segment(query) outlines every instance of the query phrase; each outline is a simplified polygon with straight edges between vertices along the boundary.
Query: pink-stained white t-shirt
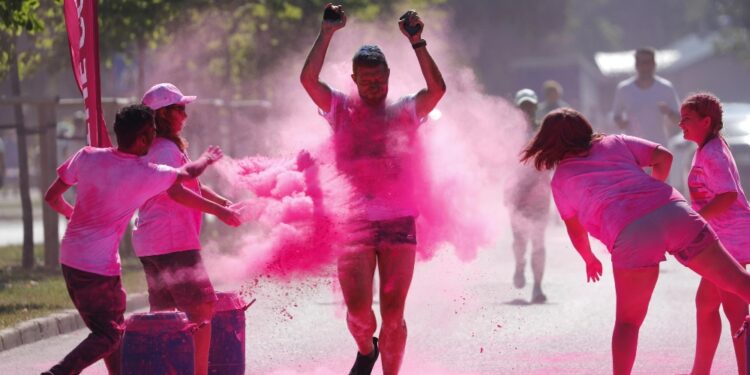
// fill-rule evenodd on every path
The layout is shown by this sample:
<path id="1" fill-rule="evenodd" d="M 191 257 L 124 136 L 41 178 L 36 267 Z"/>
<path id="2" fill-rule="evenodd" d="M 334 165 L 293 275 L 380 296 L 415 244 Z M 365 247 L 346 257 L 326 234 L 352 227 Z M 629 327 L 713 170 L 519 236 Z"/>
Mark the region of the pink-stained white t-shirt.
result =
<path id="1" fill-rule="evenodd" d="M 577 217 L 587 231 L 611 250 L 618 235 L 628 224 L 671 201 L 685 201 L 683 197 L 671 186 L 653 178 L 644 172 L 643 168 L 649 165 L 653 151 L 660 145 L 643 139 L 624 135 L 608 135 L 595 142 L 587 155 L 567 158 L 560 162 L 554 173 L 551 183 L 553 197 L 561 216 L 565 220 Z"/>
<path id="2" fill-rule="evenodd" d="M 181 251 L 201 249 L 200 232 L 202 220 L 202 213 L 198 210 L 193 209 L 176 202 L 164 191 L 149 200 L 140 207 L 132 239 L 135 253 L 140 257 L 166 254 Z M 156 137 L 148 153 L 144 158 L 151 163 L 168 165 L 177 169 L 190 161 L 186 153 L 182 152 L 174 142 L 161 137 Z M 191 179 L 181 183 L 185 188 L 201 196 L 200 184 L 197 179 Z"/>
<path id="3" fill-rule="evenodd" d="M 334 134 L 334 143 L 337 167 L 344 174 L 348 176 L 355 189 L 363 199 L 367 220 L 385 220 L 407 216 L 417 216 L 418 212 L 415 201 L 414 192 L 415 165 L 413 153 L 417 130 L 421 122 L 416 113 L 415 96 L 406 96 L 383 108 L 377 109 L 361 104 L 359 97 L 348 96 L 340 92 L 332 91 L 331 111 L 322 114 L 332 127 Z"/>
<path id="4" fill-rule="evenodd" d="M 698 211 L 706 205 L 718 195 L 727 192 L 737 192 L 737 197 L 733 204 L 725 211 L 707 221 L 717 234 L 722 243 L 734 258 L 741 262 L 750 262 L 750 207 L 741 186 L 739 174 L 730 149 L 723 140 L 717 137 L 709 141 L 695 153 L 688 179 L 688 184 L 693 208 Z"/>
<path id="5" fill-rule="evenodd" d="M 116 276 L 120 274 L 120 259 L 118 251 L 119 242 L 134 212 L 148 199 L 170 187 L 177 178 L 177 170 L 168 166 L 148 163 L 145 159 L 110 148 L 84 147 L 59 167 L 57 171 L 59 177 L 65 184 L 77 186 L 77 193 L 74 209 L 61 243 L 60 254 L 60 262 L 67 266 L 88 272 L 109 276 Z"/>

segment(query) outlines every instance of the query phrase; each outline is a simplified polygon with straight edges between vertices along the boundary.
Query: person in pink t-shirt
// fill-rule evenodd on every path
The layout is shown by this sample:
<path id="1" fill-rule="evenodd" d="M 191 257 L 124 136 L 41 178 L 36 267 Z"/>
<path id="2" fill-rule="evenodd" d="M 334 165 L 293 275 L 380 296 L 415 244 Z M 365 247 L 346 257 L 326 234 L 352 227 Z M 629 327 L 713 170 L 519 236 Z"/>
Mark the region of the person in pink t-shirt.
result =
<path id="1" fill-rule="evenodd" d="M 689 206 L 677 191 L 665 183 L 672 161 L 672 154 L 657 144 L 643 139 L 621 135 L 609 136 L 595 133 L 584 116 L 572 109 L 557 109 L 545 117 L 540 129 L 524 150 L 521 161 L 532 161 L 538 170 L 556 169 L 551 182 L 552 194 L 573 245 L 586 264 L 587 281 L 598 281 L 602 273 L 602 264 L 592 252 L 588 237 L 589 233 L 606 245 L 611 254 L 616 294 L 616 316 L 612 339 L 613 374 L 630 374 L 635 360 L 639 330 L 645 316 L 658 277 L 659 263 L 664 260 L 664 253 L 669 252 L 679 261 L 723 290 L 739 295 L 744 301 L 750 301 L 750 275 L 730 256 L 706 221 Z M 652 167 L 651 175 L 646 174 L 643 167 Z"/>
<path id="2" fill-rule="evenodd" d="M 69 296 L 92 333 L 60 362 L 44 374 L 59 375 L 76 374 L 103 357 L 110 374 L 120 374 L 119 347 L 124 322 L 125 294 L 121 284 L 118 245 L 129 220 L 137 209 L 150 198 L 165 191 L 178 194 L 183 189 L 181 183 L 197 177 L 212 163 L 222 157 L 221 149 L 212 145 L 198 160 L 178 168 L 150 163 L 141 156 L 146 154 L 155 136 L 153 111 L 142 104 L 124 107 L 117 115 L 114 124 L 118 148 L 104 148 L 84 147 L 58 168 L 58 177 L 45 193 L 45 200 L 55 210 L 70 220 L 62 240 L 60 250 L 60 261 Z M 73 185 L 77 186 L 77 198 L 73 207 L 62 196 Z"/>
<path id="3" fill-rule="evenodd" d="M 718 98 L 709 93 L 698 93 L 690 96 L 683 101 L 680 112 L 681 116 L 680 126 L 685 139 L 696 143 L 698 146 L 688 178 L 688 184 L 693 208 L 710 224 L 727 250 L 744 268 L 750 261 L 750 210 L 731 151 L 721 135 L 722 124 L 722 107 Z M 718 309 L 722 306 L 732 332 L 739 330 L 748 314 L 748 305 L 742 298 L 719 288 L 704 276 L 700 282 L 696 295 L 696 308 L 697 340 L 694 364 L 691 374 L 709 374 L 721 333 L 721 320 Z M 733 343 L 739 374 L 745 374 L 746 358 L 744 340 L 735 339 Z"/>
<path id="4" fill-rule="evenodd" d="M 447 89 L 441 75 L 426 47 L 427 42 L 421 39 L 423 24 L 415 12 L 407 12 L 398 24 L 414 50 L 427 86 L 416 94 L 402 98 L 393 104 L 387 103 L 389 69 L 385 56 L 377 46 L 363 45 L 353 58 L 353 79 L 358 91 L 357 95 L 349 96 L 332 89 L 319 78 L 327 49 L 335 32 L 346 25 L 346 16 L 342 7 L 327 4 L 320 31 L 301 72 L 301 84 L 332 127 L 337 169 L 348 177 L 364 207 L 364 216 L 372 235 L 366 242 L 338 258 L 338 275 L 347 308 L 348 327 L 357 344 L 358 353 L 350 375 L 370 374 L 381 351 L 383 372 L 387 375 L 398 374 L 403 357 L 407 333 L 404 317 L 405 302 L 414 271 L 416 248 L 414 172 L 413 154 L 416 131 L 421 122 L 437 104 Z M 380 278 L 380 308 L 382 323 L 379 340 L 373 336 L 377 327 L 375 315 L 372 309 L 373 297 L 373 276 L 377 267 Z"/>
<path id="5" fill-rule="evenodd" d="M 152 311 L 162 311 L 178 309 L 185 312 L 191 321 L 202 326 L 193 335 L 195 347 L 195 375 L 204 375 L 208 373 L 208 361 L 211 336 L 211 322 L 216 295 L 201 256 L 200 232 L 203 212 L 213 214 L 228 225 L 237 227 L 240 223 L 239 215 L 229 207 L 231 202 L 194 178 L 183 183 L 185 194 L 175 197 L 164 192 L 152 197 L 140 207 L 133 235 L 133 249 L 143 265 L 147 281 L 150 307 Z M 156 137 L 145 159 L 151 163 L 168 165 L 176 168 L 191 162 L 187 154 L 187 142 L 182 136 L 182 130 L 187 119 L 186 105 L 197 98 L 193 96 L 185 96 L 175 85 L 168 83 L 160 83 L 150 88 L 143 96 L 142 103 L 155 111 Z"/>

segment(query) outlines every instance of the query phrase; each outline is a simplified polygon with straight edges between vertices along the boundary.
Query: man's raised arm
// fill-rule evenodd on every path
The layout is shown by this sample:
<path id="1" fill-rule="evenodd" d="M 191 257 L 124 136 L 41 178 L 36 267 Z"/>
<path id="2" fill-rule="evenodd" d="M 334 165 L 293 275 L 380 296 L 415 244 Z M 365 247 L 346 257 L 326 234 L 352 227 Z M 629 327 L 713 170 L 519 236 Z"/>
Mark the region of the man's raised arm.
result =
<path id="1" fill-rule="evenodd" d="M 431 56 L 428 52 L 426 46 L 426 42 L 421 36 L 424 27 L 424 23 L 419 17 L 416 12 L 410 11 L 402 17 L 399 23 L 399 27 L 402 33 L 407 37 L 415 51 L 421 70 L 427 84 L 427 88 L 419 91 L 416 97 L 416 113 L 419 118 L 426 117 L 435 107 L 446 91 L 446 85 L 439 69 Z M 407 31 L 407 27 L 416 31 L 411 34 Z"/>
<path id="2" fill-rule="evenodd" d="M 328 47 L 335 31 L 344 27 L 346 23 L 346 16 L 341 5 L 335 6 L 328 3 L 326 7 L 320 31 L 316 40 L 308 55 L 301 73 L 300 79 L 303 86 L 308 94 L 319 108 L 326 112 L 330 111 L 331 103 L 331 89 L 328 85 L 321 81 L 319 77 Z"/>

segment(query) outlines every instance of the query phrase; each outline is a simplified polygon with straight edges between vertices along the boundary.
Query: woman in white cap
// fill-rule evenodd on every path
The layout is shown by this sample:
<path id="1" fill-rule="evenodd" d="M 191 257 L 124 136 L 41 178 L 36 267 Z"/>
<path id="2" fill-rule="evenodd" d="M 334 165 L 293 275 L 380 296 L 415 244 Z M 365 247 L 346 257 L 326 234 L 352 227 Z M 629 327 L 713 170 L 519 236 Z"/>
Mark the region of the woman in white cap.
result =
<path id="1" fill-rule="evenodd" d="M 179 204 L 167 194 L 160 194 L 149 200 L 140 208 L 133 235 L 134 250 L 144 267 L 148 285 L 150 307 L 152 311 L 178 310 L 184 311 L 192 322 L 205 325 L 193 335 L 195 344 L 195 375 L 207 374 L 213 307 L 217 298 L 201 257 L 199 236 L 203 211 L 212 214 L 228 225 L 237 227 L 240 223 L 238 214 L 229 208 L 232 203 L 195 179 L 183 183 L 182 193 L 173 198 L 190 207 Z M 186 151 L 188 144 L 181 134 L 187 117 L 185 106 L 195 100 L 196 96 L 185 96 L 175 85 L 168 83 L 160 83 L 150 88 L 142 98 L 142 103 L 154 110 L 157 135 L 146 157 L 150 162 L 178 167 L 190 161 Z"/>

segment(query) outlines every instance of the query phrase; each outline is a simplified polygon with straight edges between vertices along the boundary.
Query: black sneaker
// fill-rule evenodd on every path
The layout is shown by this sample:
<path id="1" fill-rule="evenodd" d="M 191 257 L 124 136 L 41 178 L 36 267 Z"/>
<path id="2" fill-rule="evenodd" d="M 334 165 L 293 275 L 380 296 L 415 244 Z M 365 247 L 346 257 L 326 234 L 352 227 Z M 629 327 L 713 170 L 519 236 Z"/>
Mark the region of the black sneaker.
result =
<path id="1" fill-rule="evenodd" d="M 349 375 L 370 375 L 379 355 L 378 342 L 378 338 L 373 337 L 373 346 L 374 348 L 371 354 L 363 355 L 357 351 L 357 356 L 354 364 L 349 373 Z"/>

